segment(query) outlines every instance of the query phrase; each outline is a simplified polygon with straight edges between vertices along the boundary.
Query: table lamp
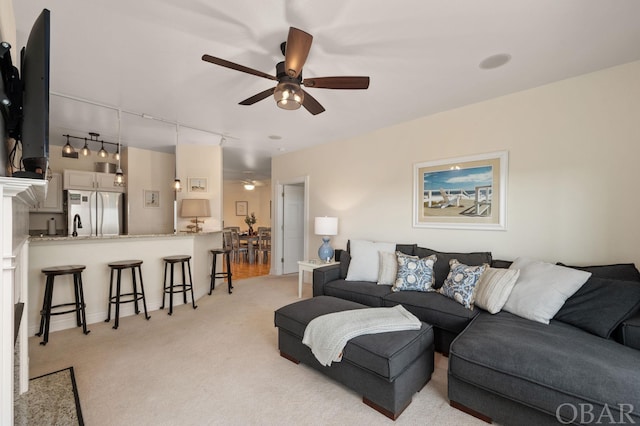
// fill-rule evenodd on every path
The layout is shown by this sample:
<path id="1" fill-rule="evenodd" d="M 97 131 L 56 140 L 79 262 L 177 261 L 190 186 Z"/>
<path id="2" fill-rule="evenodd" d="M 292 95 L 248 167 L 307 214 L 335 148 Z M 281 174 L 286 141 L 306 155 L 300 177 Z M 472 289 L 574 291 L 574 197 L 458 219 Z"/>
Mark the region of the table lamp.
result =
<path id="1" fill-rule="evenodd" d="M 334 254 L 334 250 L 329 243 L 330 239 L 329 236 L 337 235 L 338 227 L 338 217 L 328 217 L 315 217 L 315 234 L 323 236 L 323 242 L 318 251 L 319 258 L 325 262 L 329 263 Z"/>
<path id="2" fill-rule="evenodd" d="M 190 229 L 190 232 L 194 232 L 196 233 L 202 231 L 202 227 L 198 224 L 203 224 L 204 221 L 197 219 L 201 217 L 210 217 L 210 200 L 206 199 L 185 199 L 182 201 L 181 212 L 181 217 L 191 217 L 196 218 L 190 221 L 196 225 L 190 225 L 186 227 Z"/>

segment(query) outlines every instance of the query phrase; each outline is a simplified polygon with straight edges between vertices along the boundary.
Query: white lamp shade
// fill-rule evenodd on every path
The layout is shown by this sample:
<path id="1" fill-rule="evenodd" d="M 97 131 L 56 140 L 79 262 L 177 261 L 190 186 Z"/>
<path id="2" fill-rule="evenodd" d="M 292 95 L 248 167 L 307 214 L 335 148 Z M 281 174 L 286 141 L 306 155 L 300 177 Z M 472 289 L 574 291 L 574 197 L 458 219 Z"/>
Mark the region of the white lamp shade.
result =
<path id="1" fill-rule="evenodd" d="M 182 201 L 181 212 L 181 217 L 210 217 L 210 201 L 207 199 L 185 199 Z"/>
<path id="2" fill-rule="evenodd" d="M 315 217 L 315 225 L 314 227 L 316 235 L 331 236 L 338 234 L 338 217 Z"/>

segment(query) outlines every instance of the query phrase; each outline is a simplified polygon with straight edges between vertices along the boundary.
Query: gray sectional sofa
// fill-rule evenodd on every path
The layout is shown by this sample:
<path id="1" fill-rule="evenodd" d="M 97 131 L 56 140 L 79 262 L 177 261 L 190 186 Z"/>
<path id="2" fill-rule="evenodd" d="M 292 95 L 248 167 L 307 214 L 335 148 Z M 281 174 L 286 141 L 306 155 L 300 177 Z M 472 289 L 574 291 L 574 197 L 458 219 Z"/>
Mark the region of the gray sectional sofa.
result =
<path id="1" fill-rule="evenodd" d="M 482 419 L 507 425 L 578 424 L 640 424 L 640 274 L 632 264 L 585 267 L 593 275 L 563 306 L 548 325 L 532 321 L 503 311 L 493 315 L 476 307 L 471 311 L 455 301 L 436 292 L 392 291 L 391 286 L 370 282 L 345 280 L 350 262 L 349 251 L 337 251 L 341 263 L 315 269 L 313 275 L 313 296 L 325 295 L 336 297 L 375 307 L 402 305 L 424 322 L 433 325 L 436 350 L 449 357 L 448 390 L 451 405 Z M 490 264 L 493 268 L 509 268 L 510 262 L 492 259 L 491 253 L 446 253 L 410 245 L 398 244 L 396 250 L 423 258 L 435 253 L 438 259 L 434 267 L 436 286 L 441 285 L 449 272 L 449 260 L 455 258 L 468 265 Z"/>

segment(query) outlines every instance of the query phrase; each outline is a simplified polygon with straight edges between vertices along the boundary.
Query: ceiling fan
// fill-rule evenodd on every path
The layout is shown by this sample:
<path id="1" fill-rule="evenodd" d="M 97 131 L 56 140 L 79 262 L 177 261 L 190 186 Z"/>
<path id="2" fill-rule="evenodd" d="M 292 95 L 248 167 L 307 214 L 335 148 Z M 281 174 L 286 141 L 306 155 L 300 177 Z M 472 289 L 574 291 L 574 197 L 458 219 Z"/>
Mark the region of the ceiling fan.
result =
<path id="1" fill-rule="evenodd" d="M 288 110 L 298 109 L 301 105 L 312 114 L 316 115 L 325 111 L 321 104 L 301 87 L 332 89 L 368 89 L 370 77 L 360 76 L 344 76 L 307 78 L 303 79 L 302 74 L 303 67 L 309 53 L 312 42 L 313 36 L 297 28 L 290 27 L 287 41 L 281 44 L 281 50 L 285 57 L 284 61 L 276 64 L 276 77 L 257 70 L 206 54 L 202 56 L 202 60 L 228 68 L 276 81 L 277 85 L 242 101 L 239 105 L 251 105 L 273 95 L 279 107 Z"/>

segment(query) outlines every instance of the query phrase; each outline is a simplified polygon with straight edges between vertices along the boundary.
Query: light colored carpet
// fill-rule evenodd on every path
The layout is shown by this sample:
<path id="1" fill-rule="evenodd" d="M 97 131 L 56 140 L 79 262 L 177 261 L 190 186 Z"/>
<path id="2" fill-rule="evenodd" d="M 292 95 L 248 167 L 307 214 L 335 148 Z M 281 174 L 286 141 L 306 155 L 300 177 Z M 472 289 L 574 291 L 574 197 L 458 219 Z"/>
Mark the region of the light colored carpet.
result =
<path id="1" fill-rule="evenodd" d="M 32 378 L 29 383 L 29 390 L 17 398 L 14 407 L 14 422 L 15 426 L 43 425 L 60 426 L 83 425 L 83 419 L 74 377 L 73 367 L 69 367 L 62 370 L 53 372 L 39 377 Z"/>
<path id="2" fill-rule="evenodd" d="M 47 346 L 39 346 L 37 338 L 30 338 L 30 376 L 33 377 L 73 365 L 85 422 L 90 425 L 333 425 L 381 425 L 394 423 L 361 402 L 361 396 L 304 365 L 297 365 L 281 357 L 277 348 L 277 330 L 274 326 L 274 310 L 297 300 L 297 274 L 283 277 L 269 276 L 253 278 L 234 282 L 234 293 L 230 296 L 221 283 L 211 296 L 206 295 L 197 301 L 198 308 L 194 311 L 189 305 L 177 307 L 171 317 L 164 311 L 153 311 L 148 322 L 141 315 L 121 318 L 119 330 L 111 329 L 112 323 L 90 324 L 91 333 L 85 336 L 78 328 L 51 333 Z M 437 354 L 435 371 L 429 384 L 413 397 L 413 401 L 395 423 L 401 425 L 480 425 L 484 423 L 449 406 L 446 387 L 447 359 Z M 311 285 L 305 283 L 303 297 L 311 297 Z"/>

